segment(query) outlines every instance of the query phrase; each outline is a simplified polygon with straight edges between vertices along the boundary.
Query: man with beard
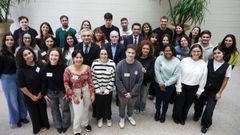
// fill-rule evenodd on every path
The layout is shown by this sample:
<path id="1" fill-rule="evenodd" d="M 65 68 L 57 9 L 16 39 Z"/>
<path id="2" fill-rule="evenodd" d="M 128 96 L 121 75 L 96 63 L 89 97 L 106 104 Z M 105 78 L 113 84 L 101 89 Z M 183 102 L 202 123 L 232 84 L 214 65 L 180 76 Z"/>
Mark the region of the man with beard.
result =
<path id="1" fill-rule="evenodd" d="M 69 27 L 68 23 L 69 25 L 68 17 L 66 15 L 62 15 L 60 18 L 60 21 L 62 25 L 62 27 L 58 28 L 55 33 L 56 37 L 57 46 L 61 48 L 64 48 L 65 40 L 64 41 L 65 35 L 66 33 L 70 33 L 70 34 L 74 35 L 76 34 L 76 30 L 73 28 Z"/>

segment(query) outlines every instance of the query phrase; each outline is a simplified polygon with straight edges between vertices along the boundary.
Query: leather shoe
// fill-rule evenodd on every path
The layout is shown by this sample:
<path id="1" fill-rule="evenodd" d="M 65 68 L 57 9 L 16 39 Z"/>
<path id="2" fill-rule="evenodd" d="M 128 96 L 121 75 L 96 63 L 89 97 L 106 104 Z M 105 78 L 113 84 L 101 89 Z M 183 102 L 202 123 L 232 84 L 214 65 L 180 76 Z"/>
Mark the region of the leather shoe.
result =
<path id="1" fill-rule="evenodd" d="M 201 130 L 202 133 L 206 133 L 208 129 L 209 128 L 202 127 Z"/>
<path id="2" fill-rule="evenodd" d="M 63 128 L 57 128 L 58 133 L 61 134 L 63 130 L 61 129 Z"/>
<path id="3" fill-rule="evenodd" d="M 177 120 L 175 119 L 174 119 L 172 120 L 177 124 L 181 123 Z"/>
<path id="4" fill-rule="evenodd" d="M 164 113 L 162 113 L 160 118 L 160 122 L 162 123 L 166 122 L 165 121 L 166 114 Z"/>
<path id="5" fill-rule="evenodd" d="M 68 127 L 64 128 L 62 128 L 62 132 L 65 133 L 68 129 Z"/>
<path id="6" fill-rule="evenodd" d="M 185 121 L 181 121 L 180 123 L 181 125 L 185 125 Z"/>
<path id="7" fill-rule="evenodd" d="M 194 115 L 193 119 L 196 123 L 200 118 L 201 117 L 198 117 L 195 115 Z"/>
<path id="8" fill-rule="evenodd" d="M 156 112 L 154 117 L 155 121 L 159 121 L 160 119 L 160 113 L 158 112 Z"/>
<path id="9" fill-rule="evenodd" d="M 18 121 L 16 125 L 18 126 L 16 127 L 21 127 L 22 125 L 20 120 L 19 123 Z"/>
<path id="10" fill-rule="evenodd" d="M 27 124 L 25 123 L 29 123 L 29 120 L 26 118 L 22 118 L 24 119 L 20 119 L 21 122 Z"/>

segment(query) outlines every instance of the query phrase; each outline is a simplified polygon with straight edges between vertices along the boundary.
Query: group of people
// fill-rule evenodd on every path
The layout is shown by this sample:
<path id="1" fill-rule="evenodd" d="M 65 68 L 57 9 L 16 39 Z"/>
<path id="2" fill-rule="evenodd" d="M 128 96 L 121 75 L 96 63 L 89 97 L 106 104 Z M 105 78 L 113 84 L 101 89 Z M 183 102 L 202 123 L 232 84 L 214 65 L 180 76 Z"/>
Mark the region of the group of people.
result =
<path id="1" fill-rule="evenodd" d="M 136 125 L 133 114 L 145 112 L 146 108 L 146 102 L 148 95 L 155 96 L 156 100 L 155 106 L 156 110 L 154 119 L 164 124 L 168 106 L 170 102 L 174 103 L 172 118 L 176 124 L 180 124 L 184 125 L 190 108 L 194 101 L 194 115 L 193 120 L 198 121 L 201 117 L 201 132 L 206 133 L 208 129 L 212 124 L 212 118 L 214 109 L 217 102 L 221 97 L 223 91 L 226 86 L 231 74 L 232 69 L 237 65 L 239 52 L 236 47 L 236 39 L 234 35 L 230 34 L 226 35 L 220 43 L 215 47 L 210 44 L 211 32 L 208 30 L 201 31 L 200 27 L 195 26 L 187 36 L 182 25 L 177 25 L 173 31 L 167 27 L 168 22 L 168 18 L 164 16 L 160 18 L 160 27 L 153 30 L 149 23 L 133 23 L 129 29 L 127 17 L 120 20 L 122 28 L 120 29 L 112 24 L 113 17 L 111 13 L 106 13 L 104 16 L 105 24 L 92 30 L 90 21 L 86 20 L 83 21 L 79 32 L 69 26 L 68 17 L 64 15 L 60 17 L 61 27 L 56 30 L 55 35 L 49 23 L 45 22 L 41 24 L 39 34 L 32 28 L 28 26 L 29 21 L 27 17 L 23 16 L 19 17 L 20 28 L 14 31 L 14 34 L 8 33 L 4 35 L 0 57 L 0 74 L 4 93 L 7 101 L 9 113 L 9 122 L 11 127 L 21 127 L 22 123 L 29 123 L 27 116 L 27 110 L 31 119 L 34 134 L 45 131 L 50 127 L 46 110 L 47 106 L 46 102 L 49 102 L 54 125 L 58 133 L 65 133 L 71 125 L 71 118 L 70 105 L 72 105 L 74 117 L 73 118 L 73 131 L 75 135 L 81 135 L 81 126 L 87 131 L 91 131 L 90 118 L 90 114 L 89 110 L 92 106 L 93 114 L 91 115 L 97 119 L 97 125 L 100 129 L 106 121 L 107 126 L 112 126 L 111 109 L 112 98 L 116 96 L 116 102 L 119 108 L 119 124 L 120 128 L 125 128 L 125 118 L 134 126 Z M 117 95 L 112 95 L 115 90 Z M 125 114 L 127 108 L 127 117 Z"/>

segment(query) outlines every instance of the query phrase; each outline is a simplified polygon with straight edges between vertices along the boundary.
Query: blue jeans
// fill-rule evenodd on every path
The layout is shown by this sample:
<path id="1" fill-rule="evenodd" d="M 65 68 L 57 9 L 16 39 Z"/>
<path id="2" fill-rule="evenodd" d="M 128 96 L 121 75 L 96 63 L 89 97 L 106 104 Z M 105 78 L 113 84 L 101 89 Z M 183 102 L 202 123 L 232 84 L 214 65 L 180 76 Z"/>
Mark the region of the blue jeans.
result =
<path id="1" fill-rule="evenodd" d="M 5 95 L 8 107 L 9 115 L 9 123 L 12 124 L 16 124 L 19 120 L 27 117 L 27 110 L 24 102 L 24 98 L 23 94 L 19 88 L 17 88 L 16 81 L 16 75 L 14 74 L 11 75 L 7 74 L 2 74 L 1 76 L 2 88 Z"/>
<path id="2" fill-rule="evenodd" d="M 148 92 L 151 82 L 148 82 L 145 86 L 144 84 L 141 86 L 140 93 L 137 97 L 137 100 L 135 104 L 134 109 L 140 111 L 145 111 L 146 105 L 146 103 Z"/>

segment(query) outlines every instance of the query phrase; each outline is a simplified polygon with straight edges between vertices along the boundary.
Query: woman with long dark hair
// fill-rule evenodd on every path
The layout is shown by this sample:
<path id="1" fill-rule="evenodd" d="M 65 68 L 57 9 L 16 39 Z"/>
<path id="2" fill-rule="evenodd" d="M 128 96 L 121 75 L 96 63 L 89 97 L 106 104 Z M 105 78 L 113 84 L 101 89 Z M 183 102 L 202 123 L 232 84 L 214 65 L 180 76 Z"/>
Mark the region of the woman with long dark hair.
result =
<path id="1" fill-rule="evenodd" d="M 220 46 L 223 50 L 225 54 L 224 55 L 224 60 L 230 64 L 231 66 L 232 64 L 232 68 L 238 64 L 239 58 L 239 51 L 237 50 L 236 43 L 236 39 L 234 35 L 233 34 L 230 34 L 226 35 L 220 44 Z"/>
<path id="2" fill-rule="evenodd" d="M 194 26 L 191 31 L 189 35 L 191 45 L 192 44 L 200 42 L 199 41 L 200 36 L 201 32 L 201 28 L 197 26 Z"/>
<path id="3" fill-rule="evenodd" d="M 143 40 L 150 40 L 150 37 L 152 33 L 152 28 L 150 24 L 150 23 L 147 22 L 143 24 L 142 27 L 141 33 L 143 38 L 145 39 Z"/>
<path id="4" fill-rule="evenodd" d="M 36 43 L 35 37 L 33 37 L 33 35 L 28 31 L 21 33 L 19 41 L 19 45 L 16 49 L 15 54 L 15 56 L 20 48 L 29 47 L 34 51 L 36 58 L 37 60 L 38 58 L 38 52 L 40 49 Z"/>
<path id="5" fill-rule="evenodd" d="M 17 74 L 18 84 L 21 90 L 24 94 L 24 97 L 25 101 L 32 123 L 33 133 L 36 134 L 41 131 L 41 132 L 46 131 L 50 127 L 49 125 L 46 107 L 46 101 L 43 97 L 42 92 L 42 78 L 44 66 L 43 64 L 37 62 L 35 53 L 34 53 L 32 49 L 28 47 L 21 47 L 17 54 L 17 63 L 19 68 L 17 70 Z"/>
<path id="6" fill-rule="evenodd" d="M 63 56 L 65 60 L 65 64 L 68 66 L 72 65 L 73 63 L 72 56 L 72 52 L 73 54 L 74 48 L 75 46 L 78 42 L 76 37 L 70 33 L 67 33 L 65 36 L 65 45 L 63 51 Z"/>
<path id="7" fill-rule="evenodd" d="M 184 29 L 183 25 L 179 24 L 175 26 L 174 34 L 173 35 L 172 44 L 174 47 L 178 45 L 179 43 L 180 37 L 183 37 L 181 36 L 186 35 Z"/>
<path id="8" fill-rule="evenodd" d="M 3 36 L 2 49 L 0 52 L 0 77 L 3 91 L 7 101 L 9 116 L 9 123 L 11 128 L 17 127 L 21 127 L 21 122 L 26 123 L 30 122 L 26 119 L 27 115 L 27 110 L 24 101 L 23 93 L 21 92 L 17 86 L 16 72 L 17 68 L 16 66 L 14 52 L 15 54 L 15 43 L 13 35 L 10 33 L 8 33 Z"/>
<path id="9" fill-rule="evenodd" d="M 40 26 L 39 32 L 41 33 L 35 37 L 37 45 L 38 45 L 41 50 L 42 48 L 42 47 L 44 43 L 45 39 L 47 35 L 52 35 L 53 37 L 54 34 L 52 29 L 49 23 L 47 22 L 43 22 Z"/>
<path id="10" fill-rule="evenodd" d="M 222 48 L 218 46 L 213 49 L 213 55 L 214 59 L 209 60 L 208 63 L 208 71 L 207 82 L 205 87 L 205 91 L 201 94 L 200 98 L 195 102 L 195 108 L 194 106 L 195 111 L 193 119 L 194 121 L 198 121 L 202 114 L 201 125 L 202 126 L 201 131 L 202 133 L 206 133 L 208 129 L 212 124 L 213 111 L 214 111 L 216 105 L 218 100 L 220 100 L 222 94 L 227 84 L 229 79 L 231 76 L 231 72 L 232 70 L 231 65 L 224 61 L 224 52 Z M 206 104 L 206 106 L 203 112 L 203 109 Z"/>
<path id="11" fill-rule="evenodd" d="M 69 97 L 72 101 L 73 111 L 74 115 L 73 124 L 73 131 L 75 135 L 80 135 L 81 133 L 81 125 L 85 127 L 83 128 L 89 133 L 92 129 L 90 125 L 89 114 L 89 108 L 91 104 L 95 99 L 94 88 L 92 80 L 92 74 L 89 66 L 85 64 L 83 64 L 84 56 L 83 52 L 80 50 L 75 50 L 72 54 L 73 64 L 67 67 L 64 72 L 64 84 L 66 91 L 68 99 Z"/>
<path id="12" fill-rule="evenodd" d="M 45 64 L 46 64 L 48 60 L 48 56 L 49 50 L 51 50 L 53 48 L 57 47 L 55 40 L 55 38 L 51 35 L 46 35 L 46 37 L 45 37 L 43 45 L 41 49 L 38 53 L 38 60 L 44 63 Z"/>
<path id="13" fill-rule="evenodd" d="M 176 54 L 176 57 L 180 59 L 178 60 L 181 60 L 189 56 L 189 50 L 191 49 L 188 47 L 192 45 L 190 45 L 190 41 L 188 37 L 189 36 L 183 35 L 184 36 L 180 37 L 179 43 L 176 47 L 175 45 Z"/>

